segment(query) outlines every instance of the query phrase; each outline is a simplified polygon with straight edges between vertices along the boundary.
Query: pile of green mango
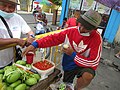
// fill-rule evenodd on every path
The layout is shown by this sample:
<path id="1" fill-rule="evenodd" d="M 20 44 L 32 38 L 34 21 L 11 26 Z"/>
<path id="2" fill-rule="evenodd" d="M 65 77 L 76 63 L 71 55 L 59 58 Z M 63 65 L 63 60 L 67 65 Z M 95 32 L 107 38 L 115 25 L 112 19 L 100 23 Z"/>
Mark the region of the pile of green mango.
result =
<path id="1" fill-rule="evenodd" d="M 28 72 L 26 72 L 26 71 L 19 68 L 15 65 L 14 64 L 10 66 L 6 66 L 5 68 L 1 69 L 0 70 L 0 90 L 27 90 L 32 86 L 36 84 L 37 84 L 37 83 L 40 79 L 40 75 L 38 74 L 32 73 L 32 74 Z M 28 68 L 29 67 L 31 66 L 27 64 L 26 63 L 26 62 L 22 60 L 20 60 L 15 63 L 26 66 L 26 64 Z"/>

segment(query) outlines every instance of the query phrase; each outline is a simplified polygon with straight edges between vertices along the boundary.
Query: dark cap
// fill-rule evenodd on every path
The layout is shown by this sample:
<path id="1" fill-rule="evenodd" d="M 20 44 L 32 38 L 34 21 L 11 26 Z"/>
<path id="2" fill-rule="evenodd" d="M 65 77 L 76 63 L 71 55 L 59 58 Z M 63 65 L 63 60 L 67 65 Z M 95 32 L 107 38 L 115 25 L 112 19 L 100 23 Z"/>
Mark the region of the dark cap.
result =
<path id="1" fill-rule="evenodd" d="M 91 9 L 85 13 L 81 16 L 79 16 L 81 17 L 77 19 L 77 22 L 80 22 L 82 26 L 83 25 L 87 30 L 91 30 L 99 26 L 100 23 L 102 18 L 99 13 Z"/>

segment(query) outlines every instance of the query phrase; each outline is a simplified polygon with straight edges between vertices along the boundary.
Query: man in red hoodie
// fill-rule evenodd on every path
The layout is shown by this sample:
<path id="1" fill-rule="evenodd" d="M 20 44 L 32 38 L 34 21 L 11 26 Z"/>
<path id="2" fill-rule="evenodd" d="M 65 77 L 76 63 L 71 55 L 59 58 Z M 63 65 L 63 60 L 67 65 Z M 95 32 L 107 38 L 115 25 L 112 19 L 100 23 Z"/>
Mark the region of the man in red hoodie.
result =
<path id="1" fill-rule="evenodd" d="M 101 17 L 98 13 L 91 9 L 92 10 L 87 11 L 84 15 L 80 16 L 80 17 L 77 21 L 81 23 L 81 24 L 82 25 L 68 28 L 66 28 L 66 30 L 59 32 L 61 33 L 56 33 L 42 38 L 32 43 L 32 45 L 31 45 L 24 50 L 23 55 L 23 56 L 30 51 L 34 51 L 37 48 L 43 48 L 55 46 L 63 43 L 66 41 L 68 41 L 68 48 L 66 48 L 66 54 L 71 55 L 74 53 L 72 52 L 76 52 L 75 59 L 74 57 L 74 62 L 73 66 L 75 66 L 75 69 L 69 71 L 65 74 L 68 76 L 66 80 L 63 81 L 66 81 L 70 79 L 70 83 L 73 82 L 75 76 L 77 76 L 77 82 L 76 80 L 75 90 L 80 90 L 85 87 L 88 86 L 94 77 L 95 75 L 95 71 L 97 68 L 99 64 L 100 56 L 101 58 L 102 44 L 102 38 L 98 31 L 96 30 L 101 21 Z M 70 88 L 69 90 L 71 90 Z"/>

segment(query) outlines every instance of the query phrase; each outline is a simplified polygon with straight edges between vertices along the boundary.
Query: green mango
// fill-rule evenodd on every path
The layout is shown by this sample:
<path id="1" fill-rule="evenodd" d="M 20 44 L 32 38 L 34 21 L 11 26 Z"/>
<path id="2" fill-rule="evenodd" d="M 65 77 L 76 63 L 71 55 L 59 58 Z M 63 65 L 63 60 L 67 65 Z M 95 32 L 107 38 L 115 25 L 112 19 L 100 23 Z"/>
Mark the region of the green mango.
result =
<path id="1" fill-rule="evenodd" d="M 7 87 L 7 89 L 5 90 L 14 90 L 13 87 L 9 87 L 11 86 Z"/>
<path id="2" fill-rule="evenodd" d="M 3 74 L 4 73 L 4 69 L 0 69 L 0 74 Z"/>
<path id="3" fill-rule="evenodd" d="M 26 64 L 27 69 L 28 68 L 29 68 L 33 67 L 29 64 Z"/>
<path id="4" fill-rule="evenodd" d="M 26 90 L 29 90 L 30 88 L 30 86 L 26 86 Z"/>
<path id="5" fill-rule="evenodd" d="M 0 80 L 3 80 L 3 74 L 0 74 Z"/>
<path id="6" fill-rule="evenodd" d="M 20 77 L 21 76 L 20 72 L 16 71 L 14 71 L 14 72 L 7 76 L 6 82 L 7 81 L 9 83 L 13 83 L 17 81 Z"/>
<path id="7" fill-rule="evenodd" d="M 26 65 L 26 61 L 22 60 L 19 60 L 15 63 L 18 64 L 25 66 Z"/>
<path id="8" fill-rule="evenodd" d="M 38 74 L 32 74 L 29 76 L 36 78 L 38 80 L 40 80 L 41 76 Z"/>
<path id="9" fill-rule="evenodd" d="M 13 89 L 15 90 L 26 90 L 26 84 L 22 83 L 23 84 L 20 84 Z"/>
<path id="10" fill-rule="evenodd" d="M 6 90 L 7 88 L 7 87 L 6 83 L 3 83 L 3 86 L 0 90 Z"/>
<path id="11" fill-rule="evenodd" d="M 4 71 L 10 68 L 12 66 L 6 66 L 5 68 L 4 66 Z"/>
<path id="12" fill-rule="evenodd" d="M 13 88 L 19 85 L 20 83 L 21 85 L 21 80 L 19 80 L 15 82 L 10 85 L 10 87 L 14 87 Z"/>
<path id="13" fill-rule="evenodd" d="M 32 78 L 32 77 L 28 79 L 25 81 L 26 84 L 31 86 L 32 85 L 36 84 L 37 83 L 37 79 L 36 78 Z"/>

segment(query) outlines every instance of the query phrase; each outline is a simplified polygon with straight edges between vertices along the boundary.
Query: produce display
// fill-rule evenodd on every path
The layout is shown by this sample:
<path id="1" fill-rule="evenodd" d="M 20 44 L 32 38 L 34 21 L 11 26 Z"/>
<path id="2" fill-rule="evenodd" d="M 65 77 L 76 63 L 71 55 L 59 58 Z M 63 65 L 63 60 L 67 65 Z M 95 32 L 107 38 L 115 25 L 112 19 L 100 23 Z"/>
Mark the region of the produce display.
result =
<path id="1" fill-rule="evenodd" d="M 33 66 L 37 68 L 38 69 L 42 70 L 46 70 L 54 66 L 54 65 L 46 60 L 42 60 L 44 61 L 40 61 L 33 64 Z"/>
<path id="2" fill-rule="evenodd" d="M 33 85 L 34 85 L 40 80 L 41 76 L 38 74 L 32 72 L 28 70 L 24 70 L 24 69 L 15 65 L 16 64 L 18 64 L 22 65 L 26 67 L 29 67 L 30 69 L 31 65 L 30 64 L 26 64 L 26 62 L 22 60 L 20 60 L 18 61 L 14 64 L 10 66 L 6 66 L 5 68 L 1 69 L 0 70 L 0 90 L 27 90 Z"/>

